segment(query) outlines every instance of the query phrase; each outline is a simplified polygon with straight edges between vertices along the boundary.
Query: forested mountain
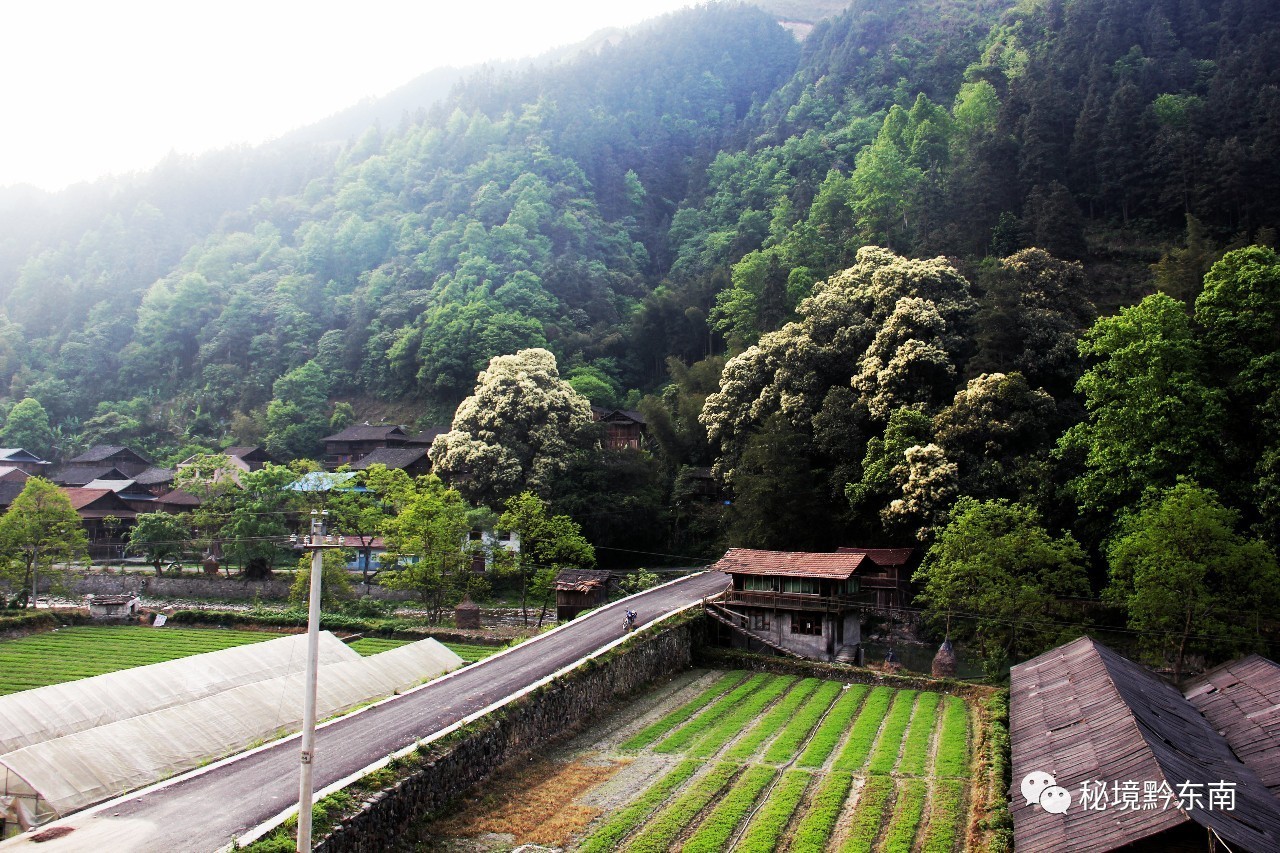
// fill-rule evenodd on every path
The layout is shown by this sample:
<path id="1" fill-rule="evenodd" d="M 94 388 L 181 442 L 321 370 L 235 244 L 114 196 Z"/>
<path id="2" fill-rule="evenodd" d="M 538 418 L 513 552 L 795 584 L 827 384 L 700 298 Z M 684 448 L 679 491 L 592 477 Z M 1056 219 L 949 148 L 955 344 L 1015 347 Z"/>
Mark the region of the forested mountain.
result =
<path id="1" fill-rule="evenodd" d="M 557 64 L 471 73 L 430 110 L 369 128 L 340 148 L 298 143 L 169 161 L 150 174 L 80 187 L 53 196 L 9 190 L 0 197 L 0 376 L 6 409 L 30 397 L 50 419 L 44 432 L 5 427 L 0 438 L 64 456 L 93 443 L 125 443 L 169 459 L 201 447 L 262 442 L 284 457 L 316 455 L 318 437 L 359 415 L 445 425 L 492 356 L 546 347 L 563 375 L 596 404 L 644 409 L 654 453 L 585 466 L 558 501 L 584 512 L 607 493 L 621 513 L 586 525 L 596 539 L 680 554 L 710 553 L 721 543 L 826 547 L 852 537 L 931 538 L 956 497 L 1029 501 L 1058 526 L 1073 526 L 1098 560 L 1112 515 L 1183 472 L 1197 475 L 1243 514 L 1241 524 L 1276 532 L 1275 457 L 1267 381 L 1236 382 L 1234 372 L 1269 353 L 1251 350 L 1230 367 L 1197 348 L 1210 325 L 1228 338 L 1231 324 L 1193 304 L 1211 267 L 1227 250 L 1273 242 L 1280 205 L 1280 6 L 1266 0 L 861 0 L 826 19 L 803 3 L 705 6 L 665 17 Z M 1101 418 L 1122 394 L 1088 371 L 1116 353 L 1126 324 L 1163 330 L 1177 397 L 1197 438 L 1159 451 L 1134 483 L 1105 495 Z M 713 465 L 735 501 L 730 509 L 693 500 L 688 468 Z M 1220 466 L 1192 464 L 1224 438 L 1231 451 Z M 816 23 L 801 42 L 777 20 L 802 21 Z M 1270 275 L 1266 254 L 1232 261 Z M 1167 297 L 1109 316 L 1160 288 Z"/>

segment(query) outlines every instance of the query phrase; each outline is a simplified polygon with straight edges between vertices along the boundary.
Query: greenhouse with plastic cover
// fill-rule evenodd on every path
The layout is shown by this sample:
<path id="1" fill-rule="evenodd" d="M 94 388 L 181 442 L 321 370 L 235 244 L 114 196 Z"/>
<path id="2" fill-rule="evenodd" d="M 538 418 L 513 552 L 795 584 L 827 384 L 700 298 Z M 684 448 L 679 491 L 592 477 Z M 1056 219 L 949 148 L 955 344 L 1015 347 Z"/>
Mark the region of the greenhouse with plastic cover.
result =
<path id="1" fill-rule="evenodd" d="M 301 728 L 306 635 L 296 635 L 0 696 L 0 819 L 5 837 L 136 789 L 167 779 Z M 318 715 L 325 718 L 419 685 L 464 664 L 461 658 L 433 639 L 424 640 L 364 658 L 327 631 L 320 633 Z"/>

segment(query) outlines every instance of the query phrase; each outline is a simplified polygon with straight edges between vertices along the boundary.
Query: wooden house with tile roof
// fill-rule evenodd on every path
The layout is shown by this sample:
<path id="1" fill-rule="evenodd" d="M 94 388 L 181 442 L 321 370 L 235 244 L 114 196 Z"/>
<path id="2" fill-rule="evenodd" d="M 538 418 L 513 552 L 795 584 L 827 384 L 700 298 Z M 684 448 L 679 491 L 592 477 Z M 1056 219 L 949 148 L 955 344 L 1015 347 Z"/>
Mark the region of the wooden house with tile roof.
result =
<path id="1" fill-rule="evenodd" d="M 90 467 L 95 466 L 99 468 L 114 467 L 127 477 L 131 478 L 141 473 L 152 465 L 151 461 L 127 447 L 116 445 L 98 445 L 88 449 L 83 453 L 67 461 L 65 467 Z"/>
<path id="2" fill-rule="evenodd" d="M 641 412 L 633 410 L 610 409 L 592 406 L 592 419 L 600 423 L 605 431 L 605 447 L 612 449 L 643 449 L 647 435 L 647 421 Z"/>
<path id="3" fill-rule="evenodd" d="M 0 448 L 0 465 L 17 468 L 32 476 L 44 476 L 51 464 L 33 453 L 21 448 Z"/>
<path id="4" fill-rule="evenodd" d="M 790 552 L 732 548 L 711 568 L 731 575 L 732 585 L 721 602 L 741 629 L 744 640 L 755 635 L 766 645 L 808 658 L 827 661 L 855 657 L 861 641 L 861 617 L 875 599 L 861 588 L 861 573 L 874 565 L 866 553 Z"/>
<path id="5" fill-rule="evenodd" d="M 877 607 L 894 608 L 906 606 L 910 600 L 909 584 L 912 575 L 919 562 L 917 548 L 879 548 L 839 547 L 837 553 L 863 554 L 869 560 L 859 573 L 860 584 L 863 591 L 872 594 Z"/>
<path id="6" fill-rule="evenodd" d="M 233 446 L 221 451 L 245 471 L 254 472 L 260 470 L 268 464 L 280 464 L 260 446 Z"/>
<path id="7" fill-rule="evenodd" d="M 0 482 L 12 482 L 23 483 L 33 475 L 21 468 L 13 465 L 0 465 Z"/>
<path id="8" fill-rule="evenodd" d="M 1013 788 L 1011 792 L 1015 847 L 1021 853 L 1104 853 L 1115 850 L 1155 853 L 1220 850 L 1263 852 L 1280 850 L 1280 802 L 1210 720 L 1171 683 L 1086 636 L 1011 668 L 1010 701 Z M 1021 782 L 1033 773 L 1044 773 L 1071 796 L 1065 812 L 1048 811 L 1023 795 Z M 1215 807 L 1211 791 L 1221 792 Z"/>
<path id="9" fill-rule="evenodd" d="M 406 445 L 402 447 L 378 448 L 351 465 L 352 470 L 365 470 L 376 464 L 380 464 L 391 470 L 403 470 L 412 477 L 429 474 L 433 468 L 429 456 L 429 447 Z"/>
<path id="10" fill-rule="evenodd" d="M 377 448 L 402 447 L 410 438 L 402 427 L 388 424 L 376 425 L 363 424 L 350 426 L 339 432 L 321 439 L 325 446 L 323 465 L 331 471 L 342 465 L 357 463 Z"/>
<path id="11" fill-rule="evenodd" d="M 85 488 L 63 487 L 62 491 L 66 494 L 80 519 L 88 537 L 91 557 L 106 558 L 122 557 L 128 534 L 136 519 L 137 513 L 119 494 L 108 488 Z"/>
<path id="12" fill-rule="evenodd" d="M 584 611 L 607 603 L 612 579 L 611 572 L 599 570 L 567 569 L 560 571 L 555 580 L 557 615 L 558 621 L 569 621 Z"/>

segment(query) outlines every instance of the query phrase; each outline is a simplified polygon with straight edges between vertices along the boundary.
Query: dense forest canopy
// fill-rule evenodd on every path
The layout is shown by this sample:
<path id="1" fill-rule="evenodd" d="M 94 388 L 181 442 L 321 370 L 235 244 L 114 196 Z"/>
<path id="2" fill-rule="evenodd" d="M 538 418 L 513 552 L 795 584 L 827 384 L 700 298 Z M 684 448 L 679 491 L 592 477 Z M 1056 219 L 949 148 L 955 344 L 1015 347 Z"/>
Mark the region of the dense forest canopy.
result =
<path id="1" fill-rule="evenodd" d="M 1134 595 L 1136 522 L 1174 505 L 1229 521 L 1230 535 L 1280 544 L 1279 260 L 1272 249 L 1280 213 L 1280 5 L 1259 0 L 858 0 L 836 15 L 805 4 L 707 5 L 665 17 L 559 63 L 466 75 L 445 100 L 389 129 L 375 124 L 337 149 L 307 142 L 164 163 L 152 174 L 45 195 L 8 191 L 0 197 L 0 438 L 63 458 L 93 443 L 129 444 L 164 461 L 229 444 L 263 444 L 282 458 L 316 456 L 325 431 L 365 417 L 462 430 L 453 415 L 493 358 L 531 351 L 593 405 L 643 411 L 650 432 L 647 452 L 592 455 L 578 440 L 541 495 L 579 520 L 596 545 L 698 558 L 732 544 L 819 548 L 864 541 L 949 543 L 988 524 L 1046 525 L 1055 565 L 1089 571 L 1095 596 L 1110 583 L 1116 600 Z M 816 23 L 801 41 L 777 19 Z M 714 468 L 719 497 L 708 500 L 703 469 Z M 1111 579 L 1107 550 L 1126 569 Z"/>

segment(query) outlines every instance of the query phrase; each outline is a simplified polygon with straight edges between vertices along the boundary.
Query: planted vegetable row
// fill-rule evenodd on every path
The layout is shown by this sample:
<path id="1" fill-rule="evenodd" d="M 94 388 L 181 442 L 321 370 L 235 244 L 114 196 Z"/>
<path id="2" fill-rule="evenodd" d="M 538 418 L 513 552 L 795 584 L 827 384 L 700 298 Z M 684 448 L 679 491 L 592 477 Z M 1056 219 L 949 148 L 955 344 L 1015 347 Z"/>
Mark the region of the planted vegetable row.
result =
<path id="1" fill-rule="evenodd" d="M 741 682 L 747 673 L 740 671 L 734 671 L 726 674 L 696 697 L 644 729 L 623 743 L 620 748 L 628 751 L 641 749 L 662 737 L 700 711 L 710 702 Z"/>
<path id="2" fill-rule="evenodd" d="M 728 849 L 728 845 L 743 819 L 747 816 L 762 792 L 775 779 L 776 771 L 770 767 L 759 765 L 746 770 L 732 788 L 682 847 L 683 853 L 716 853 Z"/>
<path id="3" fill-rule="evenodd" d="M 669 753 L 682 750 L 690 743 L 719 722 L 723 714 L 735 707 L 769 680 L 769 675 L 759 674 L 750 678 L 711 705 L 706 710 L 678 729 L 657 745 L 655 751 L 662 753 Z"/>
<path id="4" fill-rule="evenodd" d="M 621 842 L 655 811 L 702 766 L 697 761 L 684 761 L 650 787 L 643 795 L 599 826 L 577 849 L 582 853 L 602 853 L 618 849 Z"/>
<path id="5" fill-rule="evenodd" d="M 826 682 L 804 705 L 788 723 L 786 727 L 766 752 L 765 761 L 772 763 L 785 763 L 792 760 L 810 733 L 830 707 L 832 702 L 840 691 L 840 684 L 836 682 Z"/>
<path id="6" fill-rule="evenodd" d="M 756 692 L 748 697 L 735 707 L 731 708 L 688 750 L 688 754 L 695 757 L 708 757 L 715 754 L 727 742 L 757 719 L 763 710 L 775 702 L 795 681 L 795 677 L 778 677 L 767 683 Z"/>
<path id="7" fill-rule="evenodd" d="M 715 797 L 738 772 L 738 766 L 722 762 L 711 768 L 709 772 L 695 781 L 677 798 L 653 817 L 626 849 L 632 853 L 664 853 L 676 838 Z"/>
<path id="8" fill-rule="evenodd" d="M 941 696 L 933 692 L 922 692 L 919 696 L 907 735 L 903 743 L 902 756 L 898 766 L 898 772 L 907 775 L 924 775 L 928 764 L 930 743 L 936 723 L 936 712 Z"/>
<path id="9" fill-rule="evenodd" d="M 968 731 L 968 709 L 963 700 L 953 696 L 949 696 L 945 698 L 942 725 L 938 742 L 934 774 L 943 777 L 969 776 Z"/>
<path id="10" fill-rule="evenodd" d="M 844 747 L 832 765 L 832 769 L 854 772 L 862 769 L 888 710 L 893 694 L 890 688 L 880 686 L 873 689 L 864 704 L 851 730 Z"/>
<path id="11" fill-rule="evenodd" d="M 780 701 L 745 735 L 736 742 L 725 754 L 724 759 L 740 761 L 754 756 L 762 743 L 777 733 L 793 715 L 798 707 L 805 701 L 822 682 L 816 678 L 806 678 L 798 684 Z"/>
<path id="12" fill-rule="evenodd" d="M 848 729 L 849 722 L 860 706 L 869 689 L 866 685 L 856 684 L 846 688 L 831 710 L 821 723 L 797 762 L 797 766 L 811 768 L 821 767 L 835 749 Z"/>

